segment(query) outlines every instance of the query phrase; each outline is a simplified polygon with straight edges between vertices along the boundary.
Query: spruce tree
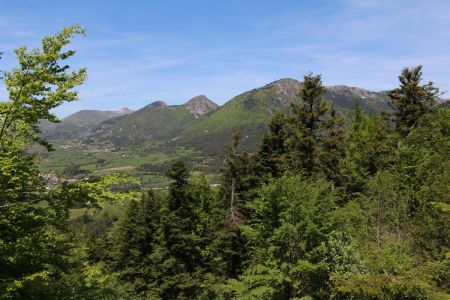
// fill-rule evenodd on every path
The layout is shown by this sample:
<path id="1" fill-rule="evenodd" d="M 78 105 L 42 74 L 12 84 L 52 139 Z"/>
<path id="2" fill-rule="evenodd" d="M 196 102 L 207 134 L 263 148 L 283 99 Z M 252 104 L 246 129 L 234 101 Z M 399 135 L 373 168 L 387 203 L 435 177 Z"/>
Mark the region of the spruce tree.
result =
<path id="1" fill-rule="evenodd" d="M 153 286 L 152 291 L 154 294 L 163 299 L 192 298 L 201 291 L 200 286 L 202 279 L 198 277 L 197 269 L 202 267 L 201 254 L 201 239 L 196 233 L 196 227 L 198 220 L 197 215 L 194 208 L 197 206 L 190 192 L 189 172 L 184 163 L 180 161 L 173 164 L 166 174 L 173 182 L 170 184 L 166 202 L 160 212 L 160 221 L 156 232 L 156 236 L 154 244 L 154 250 L 149 257 L 148 270 L 149 280 Z"/>
<path id="2" fill-rule="evenodd" d="M 255 190 L 259 184 L 255 169 L 255 156 L 246 152 L 239 152 L 238 148 L 242 137 L 240 132 L 233 132 L 233 143 L 227 147 L 223 156 L 224 160 L 220 170 L 221 192 L 224 201 L 224 205 L 228 207 L 229 221 L 230 226 L 233 227 L 242 222 L 248 215 L 245 203 L 254 196 Z"/>
<path id="3" fill-rule="evenodd" d="M 322 258 L 323 244 L 328 240 L 328 236 L 333 229 L 333 219 L 332 215 L 335 208 L 336 195 L 330 188 L 330 184 L 322 180 L 315 181 L 303 180 L 297 176 L 285 176 L 271 181 L 260 189 L 259 197 L 249 204 L 255 216 L 251 223 L 241 226 L 251 252 L 251 260 L 243 273 L 238 280 L 230 280 L 227 289 L 234 293 L 238 299 L 291 299 L 309 296 L 319 299 L 326 299 L 326 281 L 330 275 L 327 264 Z"/>
<path id="4" fill-rule="evenodd" d="M 233 134 L 233 143 L 227 147 L 224 154 L 224 161 L 221 168 L 221 178 L 220 197 L 221 205 L 218 206 L 218 227 L 220 228 L 216 233 L 216 237 L 210 248 L 214 255 L 215 259 L 222 269 L 220 275 L 227 278 L 231 277 L 233 278 L 239 275 L 247 258 L 247 253 L 243 236 L 239 226 L 247 221 L 251 217 L 245 204 L 252 199 L 256 187 L 258 186 L 253 157 L 249 153 L 243 152 L 238 151 L 241 135 L 238 131 Z"/>
<path id="5" fill-rule="evenodd" d="M 330 180 L 337 185 L 342 185 L 342 177 L 340 173 L 340 167 L 344 154 L 344 132 L 343 127 L 344 119 L 336 110 L 334 106 L 330 106 L 329 116 L 330 117 L 324 120 L 318 140 L 318 147 L 316 151 L 317 161 L 318 166 L 324 176 L 329 180 Z"/>
<path id="6" fill-rule="evenodd" d="M 288 158 L 290 165 L 299 170 L 303 170 L 310 176 L 316 169 L 316 160 L 315 151 L 318 141 L 318 132 L 323 118 L 330 108 L 328 103 L 323 102 L 322 96 L 325 90 L 322 84 L 320 75 L 314 76 L 311 72 L 304 77 L 303 85 L 298 95 L 302 102 L 300 103 L 291 103 L 292 113 L 289 118 L 289 122 L 287 128 L 287 141 L 289 149 Z"/>
<path id="7" fill-rule="evenodd" d="M 288 168 L 285 157 L 286 157 L 287 151 L 285 143 L 286 137 L 286 133 L 287 119 L 284 113 L 280 111 L 271 119 L 268 125 L 269 131 L 264 136 L 258 151 L 256 163 L 257 163 L 256 169 L 259 176 L 266 174 L 270 174 L 270 176 L 277 178 L 281 176 Z"/>
<path id="8" fill-rule="evenodd" d="M 111 267 L 113 271 L 118 273 L 120 279 L 125 282 L 131 284 L 133 292 L 138 293 L 145 292 L 148 288 L 146 281 L 149 277 L 147 266 L 151 252 L 152 254 L 156 236 L 156 231 L 159 225 L 160 205 L 160 200 L 154 192 L 150 192 L 143 194 L 140 201 L 133 200 L 129 202 L 124 216 L 118 225 L 116 230 L 113 234 L 112 242 L 113 248 L 111 255 L 112 262 Z"/>
<path id="9" fill-rule="evenodd" d="M 422 78 L 422 67 L 420 64 L 419 66 L 410 68 L 404 68 L 399 77 L 400 85 L 401 86 L 388 92 L 389 99 L 388 103 L 393 110 L 390 114 L 392 116 L 395 123 L 396 129 L 402 137 L 406 136 L 414 126 L 421 122 L 426 114 L 430 112 L 431 108 L 436 104 L 436 98 L 439 93 L 439 89 L 435 87 L 431 81 L 421 86 Z"/>
<path id="10" fill-rule="evenodd" d="M 395 150 L 397 143 L 397 136 L 394 130 L 390 128 L 388 120 L 380 114 L 366 114 L 359 103 L 357 102 L 353 111 L 350 115 L 351 123 L 345 137 L 345 156 L 341 163 L 341 172 L 344 185 L 349 193 L 361 192 L 367 180 L 378 172 L 387 168 L 393 163 Z"/>
<path id="11" fill-rule="evenodd" d="M 139 203 L 133 199 L 127 206 L 125 214 L 119 225 L 115 234 L 113 245 L 115 246 L 112 255 L 113 261 L 111 270 L 120 272 L 120 278 L 126 281 L 133 282 L 137 276 L 137 265 L 142 258 L 140 246 L 141 243 L 140 238 L 137 233 L 139 231 L 138 226 L 139 220 Z"/>
<path id="12" fill-rule="evenodd" d="M 291 112 L 286 114 L 279 111 L 268 123 L 269 132 L 265 135 L 256 155 L 254 173 L 260 177 L 258 183 L 267 181 L 268 176 L 277 178 L 287 171 L 301 172 L 308 176 L 322 176 L 340 185 L 342 179 L 339 173 L 339 168 L 343 155 L 344 148 L 343 119 L 331 103 L 325 102 L 323 96 L 325 89 L 322 84 L 321 76 L 308 73 L 304 78 L 303 86 L 298 93 L 299 102 L 291 102 Z"/>

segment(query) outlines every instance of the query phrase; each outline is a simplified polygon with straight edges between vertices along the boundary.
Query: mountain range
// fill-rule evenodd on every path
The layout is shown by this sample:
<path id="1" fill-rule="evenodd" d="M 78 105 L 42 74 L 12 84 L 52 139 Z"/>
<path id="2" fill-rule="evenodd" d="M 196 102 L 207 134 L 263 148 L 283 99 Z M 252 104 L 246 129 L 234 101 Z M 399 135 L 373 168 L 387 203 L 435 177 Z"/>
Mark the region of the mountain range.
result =
<path id="1" fill-rule="evenodd" d="M 40 126 L 43 137 L 50 140 L 61 139 L 71 139 L 76 138 L 89 131 L 94 127 L 108 120 L 123 116 L 132 113 L 133 111 L 127 108 L 123 108 L 117 111 L 84 110 L 81 110 L 65 118 L 59 123 L 54 123 L 47 121 L 41 121 Z"/>
<path id="2" fill-rule="evenodd" d="M 117 146 L 131 145 L 146 142 L 160 143 L 169 146 L 182 146 L 194 148 L 206 154 L 217 154 L 223 146 L 231 140 L 231 135 L 234 130 L 241 130 L 243 137 L 242 148 L 253 149 L 259 142 L 266 129 L 266 124 L 277 111 L 288 111 L 292 102 L 300 101 L 297 95 L 303 84 L 295 79 L 285 78 L 243 93 L 231 99 L 220 107 L 204 95 L 197 96 L 180 105 L 168 105 L 161 101 L 154 102 L 136 111 L 132 111 L 126 108 L 116 111 L 82 110 L 63 119 L 60 123 L 54 124 L 43 122 L 41 126 L 44 137 L 53 140 L 62 140 L 81 141 L 85 143 L 109 142 Z M 385 92 L 373 92 L 359 88 L 338 85 L 327 87 L 323 99 L 330 102 L 339 110 L 345 113 L 352 109 L 356 101 L 360 101 L 363 108 L 367 111 L 377 111 L 388 108 L 386 101 L 387 97 Z"/>

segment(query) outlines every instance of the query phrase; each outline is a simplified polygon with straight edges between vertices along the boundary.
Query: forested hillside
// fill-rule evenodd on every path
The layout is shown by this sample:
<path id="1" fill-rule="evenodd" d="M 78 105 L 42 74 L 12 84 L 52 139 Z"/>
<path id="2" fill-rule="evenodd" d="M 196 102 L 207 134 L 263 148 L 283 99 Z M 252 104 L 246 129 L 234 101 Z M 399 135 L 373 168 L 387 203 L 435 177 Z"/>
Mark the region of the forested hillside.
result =
<path id="1" fill-rule="evenodd" d="M 436 105 L 439 90 L 432 82 L 423 83 L 422 66 L 404 68 L 400 73 L 398 87 L 385 93 L 388 109 L 367 111 L 367 92 L 339 87 L 329 90 L 323 86 L 321 76 L 309 72 L 294 95 L 298 101 L 287 101 L 286 109 L 272 112 L 267 124 L 268 129 L 252 152 L 240 147 L 246 136 L 244 123 L 241 131 L 230 132 L 230 143 L 224 144 L 219 174 L 220 184 L 212 186 L 202 172 L 192 172 L 181 159 L 166 168 L 165 175 L 170 183 L 167 188 L 143 189 L 142 178 L 121 173 L 99 174 L 51 185 L 40 174 L 38 158 L 29 150 L 39 144 L 49 151 L 53 148 L 41 135 L 39 124 L 43 120 L 54 122 L 58 120 L 51 109 L 77 99 L 76 87 L 86 81 L 87 69 L 74 70 L 65 62 L 76 53 L 67 49 L 73 36 L 85 32 L 80 26 L 73 26 L 43 40 L 40 48 L 33 50 L 22 47 L 17 49 L 18 66 L 3 75 L 9 99 L 0 103 L 0 299 L 450 299 L 450 109 Z M 196 131 L 202 131 L 225 120 L 232 125 L 236 118 L 249 122 L 248 116 L 235 113 L 248 104 L 262 112 L 270 99 L 262 89 L 250 92 L 262 97 L 241 95 L 238 99 L 198 119 Z M 198 118 L 184 107 L 169 107 L 160 102 L 132 114 L 143 115 L 156 112 L 155 118 L 170 114 L 182 125 Z M 361 100 L 345 106 L 351 113 L 347 116 L 327 98 L 343 91 L 361 96 Z M 160 133 L 165 134 L 175 129 L 167 125 Z M 114 123 L 126 124 L 130 114 Z"/>

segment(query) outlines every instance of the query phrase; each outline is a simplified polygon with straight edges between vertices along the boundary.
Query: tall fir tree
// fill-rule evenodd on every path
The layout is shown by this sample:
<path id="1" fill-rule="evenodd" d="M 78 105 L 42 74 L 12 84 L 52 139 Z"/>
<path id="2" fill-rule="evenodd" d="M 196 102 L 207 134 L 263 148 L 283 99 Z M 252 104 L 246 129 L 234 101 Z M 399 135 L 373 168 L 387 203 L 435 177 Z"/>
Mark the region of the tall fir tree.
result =
<path id="1" fill-rule="evenodd" d="M 280 111 L 276 113 L 268 123 L 268 127 L 269 131 L 264 135 L 258 150 L 256 164 L 257 162 L 256 170 L 259 175 L 269 174 L 271 177 L 278 178 L 288 169 L 288 165 L 286 162 L 286 155 L 288 152 L 285 145 L 286 135 L 287 119 L 284 113 Z"/>
<path id="2" fill-rule="evenodd" d="M 129 202 L 125 213 L 112 236 L 112 243 L 113 249 L 110 255 L 112 260 L 111 267 L 113 272 L 117 272 L 120 280 L 131 285 L 131 289 L 138 294 L 146 291 L 149 289 L 147 281 L 149 277 L 147 266 L 149 262 L 149 257 L 153 250 L 156 237 L 156 231 L 159 225 L 160 212 L 161 206 L 161 199 L 153 192 L 152 191 L 142 194 L 140 201 L 133 200 Z"/>
<path id="3" fill-rule="evenodd" d="M 148 272 L 149 276 L 148 280 L 153 284 L 152 293 L 163 299 L 192 298 L 203 290 L 200 288 L 202 279 L 200 273 L 196 271 L 202 268 L 201 239 L 196 232 L 196 227 L 198 223 L 197 215 L 194 208 L 197 207 L 196 200 L 192 195 L 190 191 L 189 172 L 184 163 L 179 161 L 172 165 L 165 175 L 174 181 L 170 184 L 166 202 L 161 210 L 160 222 L 156 234 L 154 246 L 154 250 L 149 257 Z"/>
<path id="4" fill-rule="evenodd" d="M 321 76 L 308 73 L 304 78 L 303 85 L 298 95 L 300 101 L 291 103 L 291 113 L 286 115 L 280 112 L 273 117 L 269 124 L 269 133 L 264 136 L 257 155 L 258 173 L 261 177 L 267 174 L 273 177 L 278 177 L 288 170 L 303 173 L 308 176 L 322 176 L 339 184 L 340 179 L 339 165 L 343 155 L 343 118 L 335 109 L 331 103 L 325 102 L 323 96 L 325 89 L 322 84 Z"/>
<path id="5" fill-rule="evenodd" d="M 291 103 L 292 113 L 289 118 L 287 129 L 288 160 L 291 166 L 303 171 L 308 175 L 312 175 L 313 172 L 317 170 L 317 164 L 316 149 L 318 142 L 319 131 L 324 118 L 330 108 L 330 104 L 323 102 L 322 96 L 325 91 L 321 79 L 320 75 L 315 76 L 311 73 L 305 75 L 303 85 L 298 95 L 302 103 Z"/>
<path id="6" fill-rule="evenodd" d="M 439 93 L 439 89 L 433 85 L 431 81 L 421 86 L 423 72 L 422 71 L 422 66 L 420 66 L 409 68 L 404 68 L 399 77 L 400 85 L 399 87 L 388 92 L 389 99 L 388 103 L 393 110 L 390 114 L 392 116 L 395 123 L 396 129 L 402 137 L 406 136 L 414 126 L 420 123 L 425 115 L 430 112 L 431 108 L 436 104 L 436 98 Z"/>

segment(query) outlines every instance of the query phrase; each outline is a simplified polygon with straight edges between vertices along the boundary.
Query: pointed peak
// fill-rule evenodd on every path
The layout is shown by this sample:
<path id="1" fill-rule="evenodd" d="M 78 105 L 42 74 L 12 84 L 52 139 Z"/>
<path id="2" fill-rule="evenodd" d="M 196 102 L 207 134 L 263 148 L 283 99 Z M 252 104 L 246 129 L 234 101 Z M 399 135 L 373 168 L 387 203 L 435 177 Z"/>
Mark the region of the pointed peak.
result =
<path id="1" fill-rule="evenodd" d="M 208 102 L 215 103 L 209 99 L 204 95 L 198 95 L 194 97 L 187 101 L 184 105 L 187 105 L 193 103 L 204 102 Z"/>
<path id="2" fill-rule="evenodd" d="M 199 95 L 194 97 L 185 103 L 184 106 L 192 113 L 197 116 L 205 115 L 206 114 L 218 108 L 218 105 L 209 99 L 204 95 Z"/>

